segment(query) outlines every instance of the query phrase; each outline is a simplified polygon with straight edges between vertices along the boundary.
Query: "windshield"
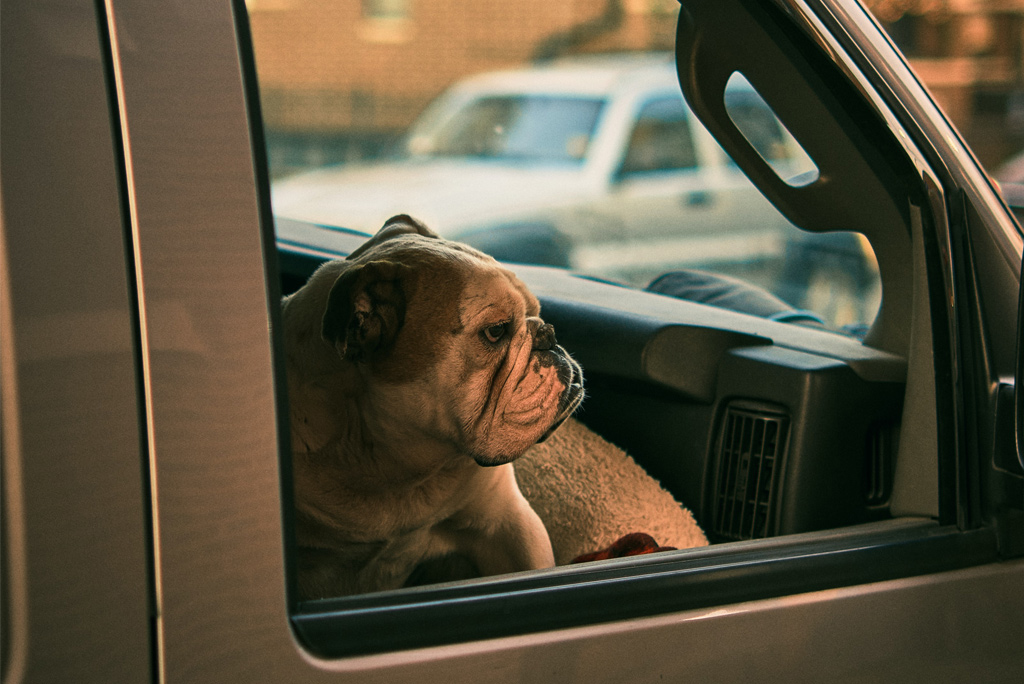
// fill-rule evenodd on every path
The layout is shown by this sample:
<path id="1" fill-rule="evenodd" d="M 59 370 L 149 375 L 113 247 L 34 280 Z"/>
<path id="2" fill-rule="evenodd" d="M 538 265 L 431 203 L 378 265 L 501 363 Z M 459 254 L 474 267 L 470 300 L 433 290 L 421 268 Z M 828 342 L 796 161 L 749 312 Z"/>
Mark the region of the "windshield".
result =
<path id="1" fill-rule="evenodd" d="M 580 162 L 584 157 L 604 103 L 601 99 L 529 95 L 483 96 L 467 103 L 452 115 L 445 117 L 431 117 L 426 125 L 417 127 L 407 140 L 404 151 L 410 156 L 441 157 L 466 157 L 564 162 Z"/>

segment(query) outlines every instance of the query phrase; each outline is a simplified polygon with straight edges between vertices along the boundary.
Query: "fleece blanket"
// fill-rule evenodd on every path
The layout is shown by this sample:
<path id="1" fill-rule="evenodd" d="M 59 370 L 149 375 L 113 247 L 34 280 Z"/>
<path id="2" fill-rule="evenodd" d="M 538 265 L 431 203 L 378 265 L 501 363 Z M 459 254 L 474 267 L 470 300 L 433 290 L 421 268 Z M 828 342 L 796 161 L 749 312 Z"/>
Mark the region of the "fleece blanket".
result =
<path id="1" fill-rule="evenodd" d="M 708 545 L 707 538 L 692 514 L 627 454 L 577 421 L 569 419 L 544 442 L 533 447 L 515 462 L 515 470 L 520 489 L 545 524 L 551 540 L 557 565 L 672 548 L 680 549 Z M 639 537 L 627 537 L 638 532 L 649 537 L 650 541 L 638 542 Z"/>

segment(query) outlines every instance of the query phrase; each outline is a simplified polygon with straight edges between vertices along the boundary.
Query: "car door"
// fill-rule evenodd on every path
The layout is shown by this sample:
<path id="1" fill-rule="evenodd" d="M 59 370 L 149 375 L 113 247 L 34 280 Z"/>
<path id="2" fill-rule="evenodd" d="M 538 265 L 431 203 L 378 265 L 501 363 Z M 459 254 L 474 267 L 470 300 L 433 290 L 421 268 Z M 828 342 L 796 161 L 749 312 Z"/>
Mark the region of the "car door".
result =
<path id="1" fill-rule="evenodd" d="M 0 465 L 2 469 L 2 506 L 0 510 L 0 639 L 3 682 L 73 681 L 146 682 L 153 672 L 152 553 L 147 447 L 141 422 L 143 400 L 130 228 L 123 211 L 122 173 L 116 116 L 112 118 L 107 79 L 109 63 L 105 31 L 91 3 L 62 5 L 4 2 L 0 9 L 0 137 L 3 154 L 0 163 Z"/>

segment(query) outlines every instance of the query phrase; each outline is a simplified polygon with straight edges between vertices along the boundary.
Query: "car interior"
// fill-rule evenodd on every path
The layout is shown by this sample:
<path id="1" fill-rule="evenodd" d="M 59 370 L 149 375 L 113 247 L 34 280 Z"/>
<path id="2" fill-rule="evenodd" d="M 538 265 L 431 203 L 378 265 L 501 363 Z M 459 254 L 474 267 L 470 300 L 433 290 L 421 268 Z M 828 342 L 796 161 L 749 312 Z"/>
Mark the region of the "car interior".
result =
<path id="1" fill-rule="evenodd" d="M 297 609 L 297 630 L 321 652 L 334 655 L 376 649 L 358 635 L 387 633 L 387 611 L 403 609 L 435 626 L 428 606 L 432 600 L 450 600 L 449 609 L 471 611 L 475 597 L 503 595 L 509 618 L 497 631 L 536 628 L 535 612 L 551 586 L 574 591 L 575 616 L 554 618 L 553 624 L 580 624 L 594 615 L 582 606 L 620 596 L 609 582 L 585 584 L 592 578 L 669 577 L 695 579 L 684 571 L 788 553 L 772 540 L 816 543 L 945 522 L 953 516 L 951 479 L 939 470 L 949 425 L 938 416 L 948 409 L 948 377 L 936 377 L 936 367 L 949 367 L 949 351 L 932 331 L 949 329 L 942 302 L 946 281 L 935 265 L 945 221 L 940 186 L 897 121 L 885 119 L 834 60 L 806 36 L 814 27 L 800 25 L 770 2 L 693 0 L 683 3 L 675 45 L 680 86 L 692 109 L 742 169 L 789 220 L 808 232 L 851 231 L 866 236 L 877 258 L 883 290 L 881 308 L 863 341 L 804 322 L 793 323 L 576 276 L 566 270 L 524 265 L 511 266 L 541 300 L 543 315 L 586 372 L 587 397 L 577 419 L 625 450 L 680 501 L 692 509 L 712 544 L 710 548 L 609 564 L 606 575 L 599 569 L 566 571 L 560 579 L 479 580 L 458 585 L 317 602 Z M 724 92 L 733 75 L 741 74 L 768 103 L 817 167 L 812 175 L 783 179 L 731 119 Z M 347 254 L 366 237 L 356 232 L 279 219 L 276 224 L 282 292 L 294 291 L 324 258 Z M 390 635 L 388 643 L 396 647 L 458 640 L 458 627 L 431 627 L 429 635 Z M 637 604 L 663 602 L 636 589 L 628 601 L 637 615 Z M 721 600 L 711 584 L 698 585 L 701 596 L 678 601 Z M 335 618 L 342 614 L 361 617 L 346 629 Z M 618 614 L 605 604 L 601 620 Z"/>

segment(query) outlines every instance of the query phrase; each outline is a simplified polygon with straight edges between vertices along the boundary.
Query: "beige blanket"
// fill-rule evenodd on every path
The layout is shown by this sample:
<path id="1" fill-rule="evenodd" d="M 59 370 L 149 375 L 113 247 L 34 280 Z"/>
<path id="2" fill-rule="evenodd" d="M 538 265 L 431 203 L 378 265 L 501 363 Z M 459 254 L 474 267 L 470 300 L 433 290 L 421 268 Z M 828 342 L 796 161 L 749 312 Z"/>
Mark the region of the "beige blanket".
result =
<path id="1" fill-rule="evenodd" d="M 556 564 L 563 565 L 580 555 L 594 552 L 609 546 L 626 534 L 640 531 L 649 534 L 662 546 L 685 548 L 708 545 L 708 541 L 689 510 L 682 505 L 627 454 L 577 421 L 569 419 L 542 444 L 535 445 L 514 464 L 520 488 L 546 526 L 553 546 Z"/>

